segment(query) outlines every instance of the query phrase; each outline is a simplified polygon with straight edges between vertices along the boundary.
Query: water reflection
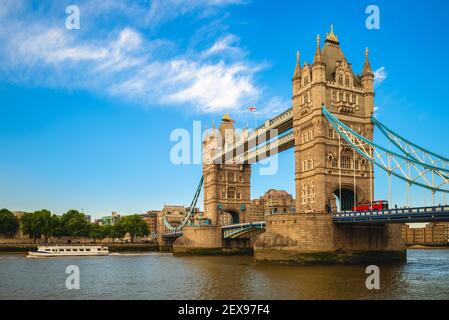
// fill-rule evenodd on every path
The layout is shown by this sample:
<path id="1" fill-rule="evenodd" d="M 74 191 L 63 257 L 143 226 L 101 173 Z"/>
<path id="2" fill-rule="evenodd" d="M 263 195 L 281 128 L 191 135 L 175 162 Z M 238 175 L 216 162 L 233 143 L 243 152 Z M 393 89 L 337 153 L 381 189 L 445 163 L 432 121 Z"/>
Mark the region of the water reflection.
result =
<path id="1" fill-rule="evenodd" d="M 449 299 L 449 293 L 449 250 L 417 250 L 409 251 L 407 263 L 391 265 L 379 265 L 381 273 L 381 290 L 367 290 L 365 286 L 365 265 L 341 266 L 303 266 L 256 264 L 251 257 L 175 257 L 164 254 L 117 256 L 85 258 L 28 259 L 21 255 L 0 255 L 0 299 L 438 299 Z M 81 273 L 81 290 L 71 292 L 65 288 L 65 267 L 72 264 L 79 265 Z"/>

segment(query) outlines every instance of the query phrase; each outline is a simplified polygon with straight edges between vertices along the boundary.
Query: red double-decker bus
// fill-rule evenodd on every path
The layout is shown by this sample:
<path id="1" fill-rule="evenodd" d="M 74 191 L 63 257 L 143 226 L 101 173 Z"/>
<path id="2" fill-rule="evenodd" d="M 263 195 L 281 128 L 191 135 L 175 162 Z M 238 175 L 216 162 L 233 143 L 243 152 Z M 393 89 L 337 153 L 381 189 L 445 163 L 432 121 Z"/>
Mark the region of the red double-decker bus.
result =
<path id="1" fill-rule="evenodd" d="M 355 206 L 353 206 L 353 211 L 363 211 L 382 210 L 388 210 L 389 208 L 388 201 L 382 200 L 378 201 L 372 201 L 374 202 L 367 201 L 361 202 L 357 202 Z"/>

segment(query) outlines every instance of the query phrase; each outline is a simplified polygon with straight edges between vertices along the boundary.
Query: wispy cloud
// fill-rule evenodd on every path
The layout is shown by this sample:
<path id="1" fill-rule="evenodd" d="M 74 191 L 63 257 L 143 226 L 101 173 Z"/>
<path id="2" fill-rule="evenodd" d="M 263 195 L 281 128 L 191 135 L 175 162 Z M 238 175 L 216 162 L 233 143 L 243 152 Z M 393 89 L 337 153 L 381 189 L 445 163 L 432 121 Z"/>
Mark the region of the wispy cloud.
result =
<path id="1" fill-rule="evenodd" d="M 379 68 L 374 72 L 375 85 L 379 85 L 380 84 L 385 80 L 387 79 L 388 75 L 388 74 L 384 66 L 383 66 Z"/>
<path id="2" fill-rule="evenodd" d="M 206 47 L 194 47 L 180 48 L 175 39 L 158 38 L 157 33 L 151 38 L 133 22 L 138 21 L 142 15 L 156 19 L 152 24 L 165 23 L 179 16 L 195 12 L 202 17 L 212 14 L 228 5 L 244 3 L 238 0 L 193 0 L 179 1 L 175 0 L 153 1 L 146 5 L 132 1 L 92 0 L 80 1 L 82 27 L 80 31 L 69 31 L 64 28 L 64 21 L 47 13 L 57 10 L 48 3 L 45 8 L 33 8 L 25 2 L 16 2 L 15 7 L 5 0 L 0 0 L 0 4 L 5 4 L 0 14 L 7 18 L 0 21 L 0 40 L 4 44 L 0 49 L 0 77 L 7 81 L 45 87 L 76 88 L 135 102 L 144 106 L 190 105 L 200 112 L 215 112 L 245 108 L 259 99 L 262 90 L 254 81 L 255 74 L 264 68 L 264 64 L 248 60 L 246 51 L 239 47 L 239 37 L 229 33 L 218 35 L 215 41 Z M 100 23 L 94 25 L 85 18 L 102 12 L 122 10 L 125 21 L 118 27 L 105 27 Z"/>

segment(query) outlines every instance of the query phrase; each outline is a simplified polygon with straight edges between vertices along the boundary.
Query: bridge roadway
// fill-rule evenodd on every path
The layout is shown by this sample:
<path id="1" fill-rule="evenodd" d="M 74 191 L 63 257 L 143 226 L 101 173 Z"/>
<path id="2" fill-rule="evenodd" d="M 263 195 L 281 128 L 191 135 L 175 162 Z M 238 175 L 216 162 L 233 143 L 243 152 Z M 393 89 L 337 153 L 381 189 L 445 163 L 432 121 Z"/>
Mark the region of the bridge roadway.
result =
<path id="1" fill-rule="evenodd" d="M 265 229 L 266 225 L 266 221 L 257 221 L 259 222 L 254 222 L 237 224 L 225 226 L 222 227 L 223 239 L 233 239 L 241 237 L 255 230 L 261 229 Z M 178 238 L 183 235 L 182 231 L 177 231 L 175 232 L 168 232 L 164 234 L 164 238 Z"/>
<path id="2" fill-rule="evenodd" d="M 408 223 L 439 222 L 449 222 L 449 208 L 448 204 L 443 206 L 420 207 L 414 208 L 396 208 L 385 210 L 343 212 L 337 213 L 333 215 L 333 222 L 336 224 L 370 224 L 401 223 L 399 224 Z"/>
<path id="3" fill-rule="evenodd" d="M 430 222 L 449 222 L 449 204 L 442 206 L 421 207 L 413 208 L 395 208 L 386 210 L 339 212 L 333 215 L 333 222 L 336 224 L 387 224 L 421 223 Z M 233 239 L 240 238 L 256 230 L 266 229 L 266 221 L 259 221 L 257 222 L 244 223 L 225 226 L 222 227 L 223 239 Z M 183 235 L 181 230 L 176 232 L 169 232 L 164 234 L 164 238 L 177 238 Z"/>

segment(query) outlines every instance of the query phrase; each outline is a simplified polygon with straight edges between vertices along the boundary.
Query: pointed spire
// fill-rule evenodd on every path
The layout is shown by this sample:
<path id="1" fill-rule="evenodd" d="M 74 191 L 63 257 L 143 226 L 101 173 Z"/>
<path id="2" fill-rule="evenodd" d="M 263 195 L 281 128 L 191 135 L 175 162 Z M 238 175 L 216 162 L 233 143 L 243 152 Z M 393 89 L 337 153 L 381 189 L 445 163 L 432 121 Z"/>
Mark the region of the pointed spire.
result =
<path id="1" fill-rule="evenodd" d="M 320 45 L 321 42 L 320 35 L 318 34 L 316 39 L 317 43 L 317 45 L 314 57 L 313 64 L 317 63 L 321 63 L 322 61 L 322 59 Z"/>
<path id="2" fill-rule="evenodd" d="M 369 58 L 369 50 L 370 49 L 366 48 L 365 53 L 365 63 L 363 69 L 362 76 L 373 76 L 373 72 L 370 65 Z"/>
<path id="3" fill-rule="evenodd" d="M 300 79 L 301 75 L 301 70 L 300 57 L 300 53 L 301 52 L 297 51 L 296 56 L 296 65 L 294 74 L 293 79 L 293 80 Z"/>
<path id="4" fill-rule="evenodd" d="M 330 33 L 326 33 L 326 42 L 328 41 L 333 42 L 337 44 L 339 43 L 338 37 L 334 34 L 334 29 L 333 24 L 331 24 L 330 29 Z"/>

